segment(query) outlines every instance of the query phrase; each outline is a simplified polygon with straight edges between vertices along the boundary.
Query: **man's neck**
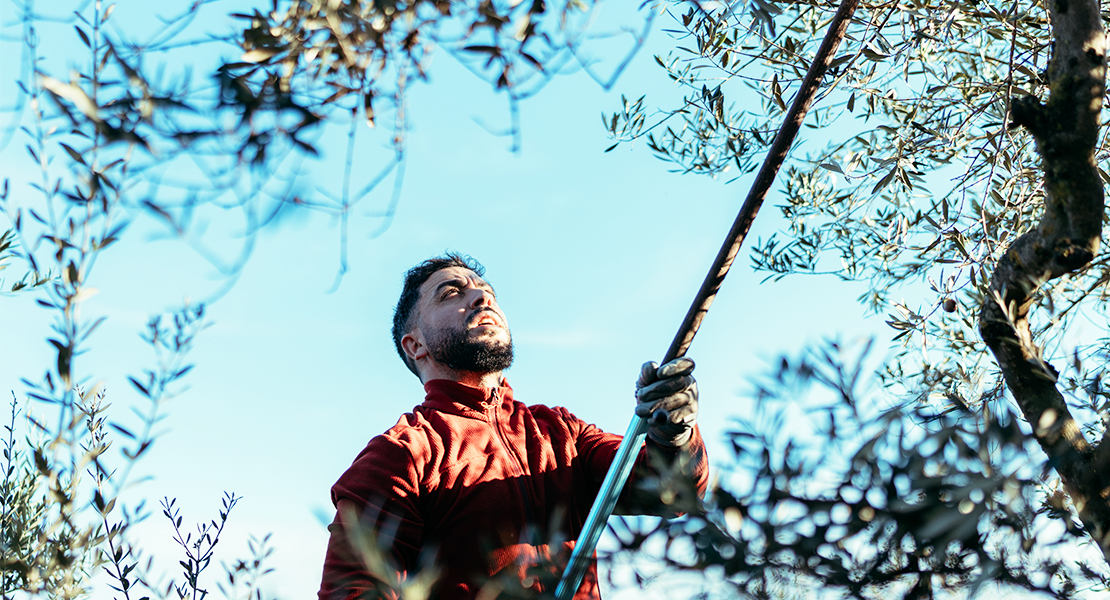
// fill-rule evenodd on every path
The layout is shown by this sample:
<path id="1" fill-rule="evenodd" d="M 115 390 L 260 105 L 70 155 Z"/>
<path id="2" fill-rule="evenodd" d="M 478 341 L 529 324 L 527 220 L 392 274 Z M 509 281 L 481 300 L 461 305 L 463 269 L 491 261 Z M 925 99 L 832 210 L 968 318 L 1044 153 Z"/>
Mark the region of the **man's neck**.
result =
<path id="1" fill-rule="evenodd" d="M 479 372 L 455 370 L 440 366 L 440 368 L 432 369 L 421 377 L 423 383 L 435 379 L 443 379 L 453 381 L 470 387 L 491 389 L 500 387 L 503 379 L 502 371 L 481 373 Z"/>
<path id="2" fill-rule="evenodd" d="M 501 372 L 489 373 L 481 373 L 462 371 L 458 372 L 458 377 L 453 380 L 459 383 L 472 387 L 491 389 L 500 387 L 503 378 Z"/>

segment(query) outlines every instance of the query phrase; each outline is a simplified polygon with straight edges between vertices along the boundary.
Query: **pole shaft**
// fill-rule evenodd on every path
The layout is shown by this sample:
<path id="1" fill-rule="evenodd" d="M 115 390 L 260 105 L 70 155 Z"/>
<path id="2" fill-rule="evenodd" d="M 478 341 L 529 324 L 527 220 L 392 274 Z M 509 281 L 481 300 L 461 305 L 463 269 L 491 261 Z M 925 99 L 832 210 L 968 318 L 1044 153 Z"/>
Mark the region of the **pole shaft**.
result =
<path id="1" fill-rule="evenodd" d="M 843 0 L 834 17 L 782 125 L 776 135 L 748 195 L 663 360 L 662 364 L 685 355 L 726 276 L 795 139 L 836 50 L 844 36 L 860 0 Z M 603 482 L 602 487 L 588 515 L 556 592 L 556 600 L 571 600 L 580 585 L 601 534 L 629 475 L 648 428 L 647 420 L 635 415 Z"/>

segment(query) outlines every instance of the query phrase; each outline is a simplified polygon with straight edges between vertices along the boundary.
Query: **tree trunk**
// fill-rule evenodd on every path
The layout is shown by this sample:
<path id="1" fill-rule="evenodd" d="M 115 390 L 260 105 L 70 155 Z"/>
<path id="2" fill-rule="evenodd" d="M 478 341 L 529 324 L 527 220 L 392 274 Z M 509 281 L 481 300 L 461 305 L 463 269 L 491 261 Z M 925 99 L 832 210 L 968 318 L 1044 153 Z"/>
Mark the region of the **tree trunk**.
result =
<path id="1" fill-rule="evenodd" d="M 1007 385 L 1063 483 L 1085 527 L 1110 563 L 1110 455 L 1106 436 L 1095 447 L 1084 436 L 1056 386 L 1057 370 L 1043 361 L 1031 335 L 1028 316 L 1037 288 L 1044 282 L 1087 266 L 1098 250 L 1104 207 L 1103 188 L 1094 159 L 1100 115 L 1105 92 L 1106 44 L 1098 0 L 1048 0 L 1054 45 L 1048 71 L 1050 90 L 1045 105 L 1032 96 L 1012 100 L 1011 127 L 1025 127 L 1035 138 L 1045 176 L 1045 204 L 1043 217 L 1036 229 L 1019 237 L 997 263 L 980 317 L 980 333 L 996 357 Z"/>

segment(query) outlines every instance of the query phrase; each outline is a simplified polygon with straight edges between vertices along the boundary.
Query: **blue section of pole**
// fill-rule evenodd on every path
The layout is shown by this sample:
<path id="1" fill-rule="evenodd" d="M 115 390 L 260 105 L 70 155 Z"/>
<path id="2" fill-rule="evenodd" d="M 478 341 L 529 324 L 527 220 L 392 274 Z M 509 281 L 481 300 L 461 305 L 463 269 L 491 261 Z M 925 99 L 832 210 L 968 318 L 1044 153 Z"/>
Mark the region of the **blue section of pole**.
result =
<path id="1" fill-rule="evenodd" d="M 629 426 L 603 482 L 597 497 L 587 517 L 556 592 L 556 599 L 561 600 L 571 600 L 580 585 L 592 557 L 600 536 L 603 531 L 634 465 L 640 449 L 645 440 L 649 424 L 647 419 L 635 416 Z"/>

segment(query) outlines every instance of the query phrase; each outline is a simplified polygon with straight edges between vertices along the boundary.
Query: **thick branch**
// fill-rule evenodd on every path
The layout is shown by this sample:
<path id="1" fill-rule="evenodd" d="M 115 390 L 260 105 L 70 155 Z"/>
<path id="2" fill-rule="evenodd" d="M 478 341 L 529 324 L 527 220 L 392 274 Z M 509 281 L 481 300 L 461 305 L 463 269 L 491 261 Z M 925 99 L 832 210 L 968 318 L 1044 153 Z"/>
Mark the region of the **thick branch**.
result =
<path id="1" fill-rule="evenodd" d="M 1042 360 L 1031 336 L 1028 318 L 1036 289 L 1046 281 L 1080 269 L 1091 261 L 1098 250 L 1104 204 L 1102 184 L 1094 160 L 1100 112 L 1105 92 L 1106 37 L 1101 25 L 1099 0 L 1050 0 L 1049 7 L 1055 46 L 1048 73 L 1050 92 L 1046 105 L 1030 97 L 1013 100 L 1011 127 L 1023 126 L 1035 137 L 1045 176 L 1045 212 L 1037 228 L 1017 238 L 995 267 L 988 297 L 980 314 L 980 333 L 994 354 L 1008 386 L 1038 440 L 1062 480 L 1084 524 L 1110 563 L 1110 509 L 1108 479 L 1095 456 L 1103 454 L 1107 448 L 1092 449 L 1056 387 L 1057 371 Z"/>

